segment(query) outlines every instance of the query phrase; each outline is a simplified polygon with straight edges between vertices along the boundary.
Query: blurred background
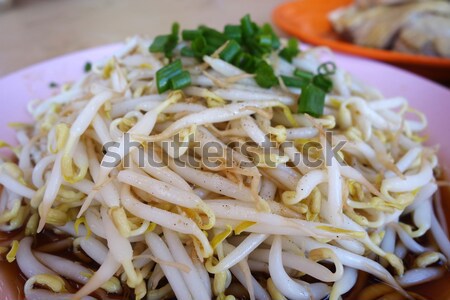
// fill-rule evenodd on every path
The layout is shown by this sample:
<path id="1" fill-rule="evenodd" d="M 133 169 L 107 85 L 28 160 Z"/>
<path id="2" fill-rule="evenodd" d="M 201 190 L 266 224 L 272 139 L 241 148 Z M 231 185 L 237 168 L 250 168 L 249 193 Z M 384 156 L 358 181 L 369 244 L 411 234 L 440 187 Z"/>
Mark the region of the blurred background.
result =
<path id="1" fill-rule="evenodd" d="M 450 87 L 450 0 L 300 0 L 296 1 L 270 0 L 67 0 L 0 0 L 0 77 L 34 63 L 67 53 L 96 46 L 123 41 L 127 37 L 137 34 L 152 36 L 167 32 L 173 21 L 178 21 L 182 28 L 195 28 L 201 23 L 221 30 L 226 23 L 237 23 L 244 14 L 250 13 L 253 20 L 259 23 L 269 22 L 273 24 L 276 31 L 283 36 L 292 35 L 296 36 L 304 43 L 327 46 L 336 51 L 386 62 L 418 74 Z"/>
<path id="2" fill-rule="evenodd" d="M 258 22 L 271 22 L 271 16 L 273 9 L 284 1 L 278 0 L 260 0 L 256 1 L 228 0 L 136 0 L 128 1 L 114 0 L 0 0 L 0 77 L 31 64 L 66 53 L 91 47 L 122 41 L 127 37 L 136 34 L 152 36 L 163 33 L 168 32 L 173 21 L 178 21 L 182 27 L 196 27 L 202 23 L 215 28 L 221 28 L 228 23 L 238 23 L 240 18 L 246 13 L 251 13 L 252 19 Z"/>

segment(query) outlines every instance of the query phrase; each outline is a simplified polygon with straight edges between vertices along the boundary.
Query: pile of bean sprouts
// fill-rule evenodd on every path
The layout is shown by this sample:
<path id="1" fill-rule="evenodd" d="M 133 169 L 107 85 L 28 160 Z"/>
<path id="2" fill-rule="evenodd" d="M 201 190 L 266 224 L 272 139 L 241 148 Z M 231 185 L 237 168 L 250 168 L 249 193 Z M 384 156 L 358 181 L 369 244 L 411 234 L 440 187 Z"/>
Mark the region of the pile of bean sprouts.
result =
<path id="1" fill-rule="evenodd" d="M 154 73 L 168 62 L 161 54 L 149 53 L 150 40 L 134 36 L 110 58 L 96 63 L 78 82 L 64 85 L 59 93 L 45 100 L 32 101 L 28 108 L 34 119 L 32 124 L 15 124 L 19 146 L 1 145 L 12 149 L 13 156 L 0 160 L 0 230 L 9 233 L 10 240 L 2 242 L 1 252 L 6 260 L 16 262 L 25 278 L 24 292 L 26 299 L 105 299 L 123 296 L 126 290 L 133 299 L 240 299 L 338 299 L 352 289 L 361 273 L 367 273 L 388 285 L 388 294 L 411 298 L 405 288 L 441 277 L 445 274 L 450 255 L 450 245 L 437 196 L 438 183 L 434 175 L 438 170 L 437 149 L 424 146 L 420 133 L 427 125 L 424 115 L 410 107 L 404 97 L 386 98 L 376 89 L 363 84 L 338 67 L 332 78 L 334 90 L 326 96 L 324 116 L 317 118 L 295 112 L 301 90 L 280 85 L 269 89 L 259 87 L 252 76 L 213 55 L 204 57 L 202 63 L 193 58 L 181 57 L 184 68 L 191 73 L 192 86 L 158 95 Z M 302 51 L 290 64 L 275 54 L 266 58 L 274 68 L 275 75 L 291 75 L 295 67 L 315 73 L 320 64 L 334 58 L 329 50 L 319 47 Z M 211 145 L 226 154 L 211 164 L 202 163 L 196 167 L 179 163 L 190 159 L 202 160 L 205 153 L 193 145 Z M 126 135 L 163 164 L 141 163 L 138 148 L 125 151 Z M 46 243 L 39 242 L 43 231 L 58 236 L 59 240 Z M 306 160 L 327 158 L 328 163 L 312 166 Z M 229 145 L 249 143 L 253 145 L 251 152 Z M 343 141 L 346 146 L 331 154 L 325 151 Z M 268 140 L 274 145 L 268 158 L 263 149 Z M 168 142 L 178 143 L 178 153 L 163 145 Z M 110 166 L 112 156 L 128 162 Z M 303 151 L 308 143 L 319 145 L 307 153 Z M 113 141 L 116 147 L 102 147 Z M 406 263 L 406 255 L 414 258 Z"/>

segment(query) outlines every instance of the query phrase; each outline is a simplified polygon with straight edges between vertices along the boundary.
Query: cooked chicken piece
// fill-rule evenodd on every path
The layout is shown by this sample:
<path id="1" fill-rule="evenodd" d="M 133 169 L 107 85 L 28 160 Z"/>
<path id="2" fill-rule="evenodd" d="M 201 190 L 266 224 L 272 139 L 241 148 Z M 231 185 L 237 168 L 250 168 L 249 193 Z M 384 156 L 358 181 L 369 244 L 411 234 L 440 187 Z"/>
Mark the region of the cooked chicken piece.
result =
<path id="1" fill-rule="evenodd" d="M 381 5 L 364 9 L 360 8 L 355 5 L 348 7 L 339 9 L 330 14 L 330 19 L 336 31 L 345 38 L 359 45 L 370 47 L 386 49 L 390 49 L 394 48 L 399 51 L 403 51 L 413 53 L 421 53 L 429 55 L 444 56 L 448 56 L 448 51 L 450 23 L 450 3 L 446 1 L 422 1 L 418 2 L 396 5 Z M 393 0 L 383 0 L 386 1 L 395 1 Z"/>
<path id="2" fill-rule="evenodd" d="M 400 32 L 399 36 L 394 45 L 394 50 L 416 54 L 422 54 L 434 56 L 450 57 L 450 18 L 437 15 L 423 15 L 405 25 Z"/>
<path id="3" fill-rule="evenodd" d="M 429 0 L 355 0 L 355 4 L 360 8 L 365 8 L 377 6 L 382 5 L 392 5 L 409 3 L 418 2 L 431 1 Z"/>

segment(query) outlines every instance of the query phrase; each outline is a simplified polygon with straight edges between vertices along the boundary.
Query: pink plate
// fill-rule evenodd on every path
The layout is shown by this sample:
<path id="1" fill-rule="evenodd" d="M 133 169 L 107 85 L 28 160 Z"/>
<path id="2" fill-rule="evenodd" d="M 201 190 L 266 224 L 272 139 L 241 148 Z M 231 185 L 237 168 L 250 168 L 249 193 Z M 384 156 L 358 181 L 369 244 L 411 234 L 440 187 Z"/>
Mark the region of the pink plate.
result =
<path id="1" fill-rule="evenodd" d="M 386 97 L 403 96 L 407 98 L 414 107 L 424 112 L 428 118 L 429 125 L 426 133 L 429 137 L 428 143 L 432 145 L 440 144 L 439 154 L 442 166 L 446 169 L 446 173 L 450 174 L 447 166 L 450 166 L 450 112 L 450 90 L 421 77 L 386 64 L 366 59 L 336 53 L 336 61 L 339 66 L 349 71 L 361 80 L 381 90 Z M 0 139 L 14 143 L 14 132 L 6 125 L 11 122 L 24 121 L 26 122 L 32 120 L 25 109 L 29 100 L 46 98 L 54 92 L 49 86 L 52 81 L 60 84 L 76 80 L 83 72 L 84 65 L 88 61 L 96 61 L 111 54 L 119 46 L 115 44 L 69 54 L 46 61 L 16 72 L 0 79 L 0 101 L 3 105 L 0 114 Z M 0 294 L 3 299 L 15 299 L 16 287 L 12 285 L 13 280 L 6 277 L 2 267 L 0 271 Z"/>

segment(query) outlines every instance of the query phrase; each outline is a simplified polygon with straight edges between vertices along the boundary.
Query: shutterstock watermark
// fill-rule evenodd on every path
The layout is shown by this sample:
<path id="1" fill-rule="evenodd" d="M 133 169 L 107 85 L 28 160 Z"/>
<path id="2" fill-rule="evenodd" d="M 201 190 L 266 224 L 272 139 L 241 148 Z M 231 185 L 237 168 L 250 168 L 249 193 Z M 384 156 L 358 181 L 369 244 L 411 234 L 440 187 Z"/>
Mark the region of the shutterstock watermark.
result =
<path id="1" fill-rule="evenodd" d="M 333 144 L 333 131 L 325 131 L 326 143 L 322 144 L 316 141 L 308 140 L 297 145 L 292 141 L 288 141 L 278 144 L 267 136 L 264 141 L 258 144 L 252 141 L 247 141 L 243 139 L 236 139 L 228 143 L 213 141 L 198 141 L 194 133 L 182 137 L 178 134 L 171 139 L 158 142 L 156 148 L 152 142 L 144 144 L 132 139 L 129 133 L 125 133 L 122 142 L 108 142 L 103 147 L 105 156 L 101 164 L 105 167 L 118 167 L 121 163 L 124 168 L 129 168 L 133 163 L 141 168 L 146 166 L 157 167 L 163 167 L 167 165 L 169 159 L 179 167 L 199 168 L 203 166 L 209 169 L 246 168 L 261 166 L 274 169 L 279 163 L 285 163 L 292 168 L 300 165 L 315 168 L 325 165 L 330 166 L 334 157 L 340 165 L 346 165 L 339 153 L 344 147 L 347 141 L 339 141 Z"/>

